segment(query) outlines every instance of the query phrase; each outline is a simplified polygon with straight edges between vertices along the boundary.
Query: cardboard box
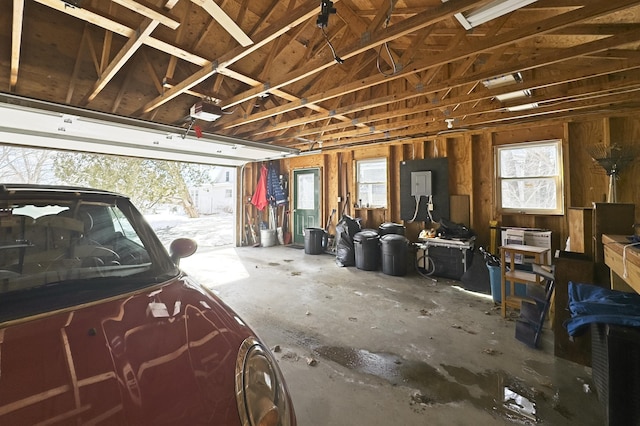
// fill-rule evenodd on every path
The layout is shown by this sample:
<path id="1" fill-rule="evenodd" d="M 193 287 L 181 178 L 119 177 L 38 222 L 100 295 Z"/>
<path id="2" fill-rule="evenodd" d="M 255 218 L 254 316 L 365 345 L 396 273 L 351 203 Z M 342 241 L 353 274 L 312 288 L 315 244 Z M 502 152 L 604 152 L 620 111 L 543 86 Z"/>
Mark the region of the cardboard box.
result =
<path id="1" fill-rule="evenodd" d="M 539 229 L 527 228 L 502 228 L 501 235 L 501 241 L 502 245 L 512 244 L 529 245 L 539 247 L 547 248 L 551 249 L 551 231 Z M 522 258 L 522 255 L 516 255 L 515 262 L 517 264 L 522 264 L 530 261 L 530 260 Z M 550 265 L 552 259 L 550 250 L 547 255 L 548 256 L 547 261 Z M 507 254 L 506 261 L 509 263 L 510 259 Z"/>

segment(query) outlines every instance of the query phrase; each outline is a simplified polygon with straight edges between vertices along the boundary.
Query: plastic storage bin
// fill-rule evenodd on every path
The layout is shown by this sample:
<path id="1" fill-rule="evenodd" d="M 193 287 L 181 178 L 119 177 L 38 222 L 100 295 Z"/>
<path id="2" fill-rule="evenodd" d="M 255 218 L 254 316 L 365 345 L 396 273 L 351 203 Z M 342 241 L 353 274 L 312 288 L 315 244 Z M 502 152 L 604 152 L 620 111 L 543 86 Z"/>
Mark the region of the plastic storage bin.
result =
<path id="1" fill-rule="evenodd" d="M 322 254 L 323 250 L 322 244 L 325 231 L 320 228 L 305 228 L 304 237 L 304 245 L 305 253 L 313 255 Z"/>
<path id="2" fill-rule="evenodd" d="M 495 303 L 502 303 L 501 290 L 501 267 L 487 264 L 487 267 L 489 271 L 491 291 L 492 297 Z M 515 283 L 515 294 L 518 296 L 526 296 L 526 285 L 522 283 Z M 511 282 L 507 281 L 505 291 L 506 291 L 506 295 L 510 295 L 510 283 Z"/>

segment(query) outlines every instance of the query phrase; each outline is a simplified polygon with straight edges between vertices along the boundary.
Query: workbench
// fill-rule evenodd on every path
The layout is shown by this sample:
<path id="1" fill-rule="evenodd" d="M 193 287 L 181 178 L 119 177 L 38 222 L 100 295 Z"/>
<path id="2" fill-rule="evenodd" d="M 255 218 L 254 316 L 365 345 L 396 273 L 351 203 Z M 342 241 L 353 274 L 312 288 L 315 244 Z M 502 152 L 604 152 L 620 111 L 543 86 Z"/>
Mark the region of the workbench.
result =
<path id="1" fill-rule="evenodd" d="M 627 237 L 628 236 L 603 234 L 602 241 L 604 248 L 604 260 L 606 265 L 610 268 L 611 280 L 611 289 L 615 290 L 640 293 L 640 244 L 632 245 Z"/>

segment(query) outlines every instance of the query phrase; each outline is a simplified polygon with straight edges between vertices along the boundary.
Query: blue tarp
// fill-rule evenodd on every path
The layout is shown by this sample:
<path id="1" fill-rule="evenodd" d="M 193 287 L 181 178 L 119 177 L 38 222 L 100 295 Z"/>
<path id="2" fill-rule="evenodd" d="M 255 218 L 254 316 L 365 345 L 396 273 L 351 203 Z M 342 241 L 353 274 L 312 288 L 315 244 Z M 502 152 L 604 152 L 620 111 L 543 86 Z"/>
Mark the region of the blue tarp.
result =
<path id="1" fill-rule="evenodd" d="M 569 310 L 572 317 L 563 324 L 571 337 L 578 335 L 588 326 L 592 323 L 601 323 L 640 327 L 640 295 L 636 293 L 630 293 L 612 290 L 592 285 L 569 282 L 568 289 Z"/>

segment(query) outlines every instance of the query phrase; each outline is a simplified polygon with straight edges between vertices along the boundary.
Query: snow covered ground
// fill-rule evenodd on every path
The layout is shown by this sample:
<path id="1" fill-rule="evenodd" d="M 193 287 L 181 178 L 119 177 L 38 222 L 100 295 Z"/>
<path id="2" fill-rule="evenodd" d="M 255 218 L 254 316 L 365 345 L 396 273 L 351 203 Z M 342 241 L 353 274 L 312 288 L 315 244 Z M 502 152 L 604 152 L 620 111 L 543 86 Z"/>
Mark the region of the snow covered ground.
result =
<path id="1" fill-rule="evenodd" d="M 203 285 L 212 288 L 249 276 L 238 256 L 235 249 L 233 230 L 235 221 L 233 213 L 222 213 L 204 216 L 194 219 L 173 214 L 145 215 L 145 217 L 158 235 L 162 243 L 168 250 L 171 241 L 182 236 L 195 239 L 198 244 L 198 249 L 194 255 L 181 260 L 180 267 Z"/>
<path id="2" fill-rule="evenodd" d="M 234 213 L 219 212 L 219 213 L 193 218 L 172 214 L 161 214 L 145 215 L 145 217 L 157 234 L 167 249 L 169 245 L 175 238 L 184 237 L 192 238 L 196 240 L 200 248 L 220 247 L 234 245 Z"/>

